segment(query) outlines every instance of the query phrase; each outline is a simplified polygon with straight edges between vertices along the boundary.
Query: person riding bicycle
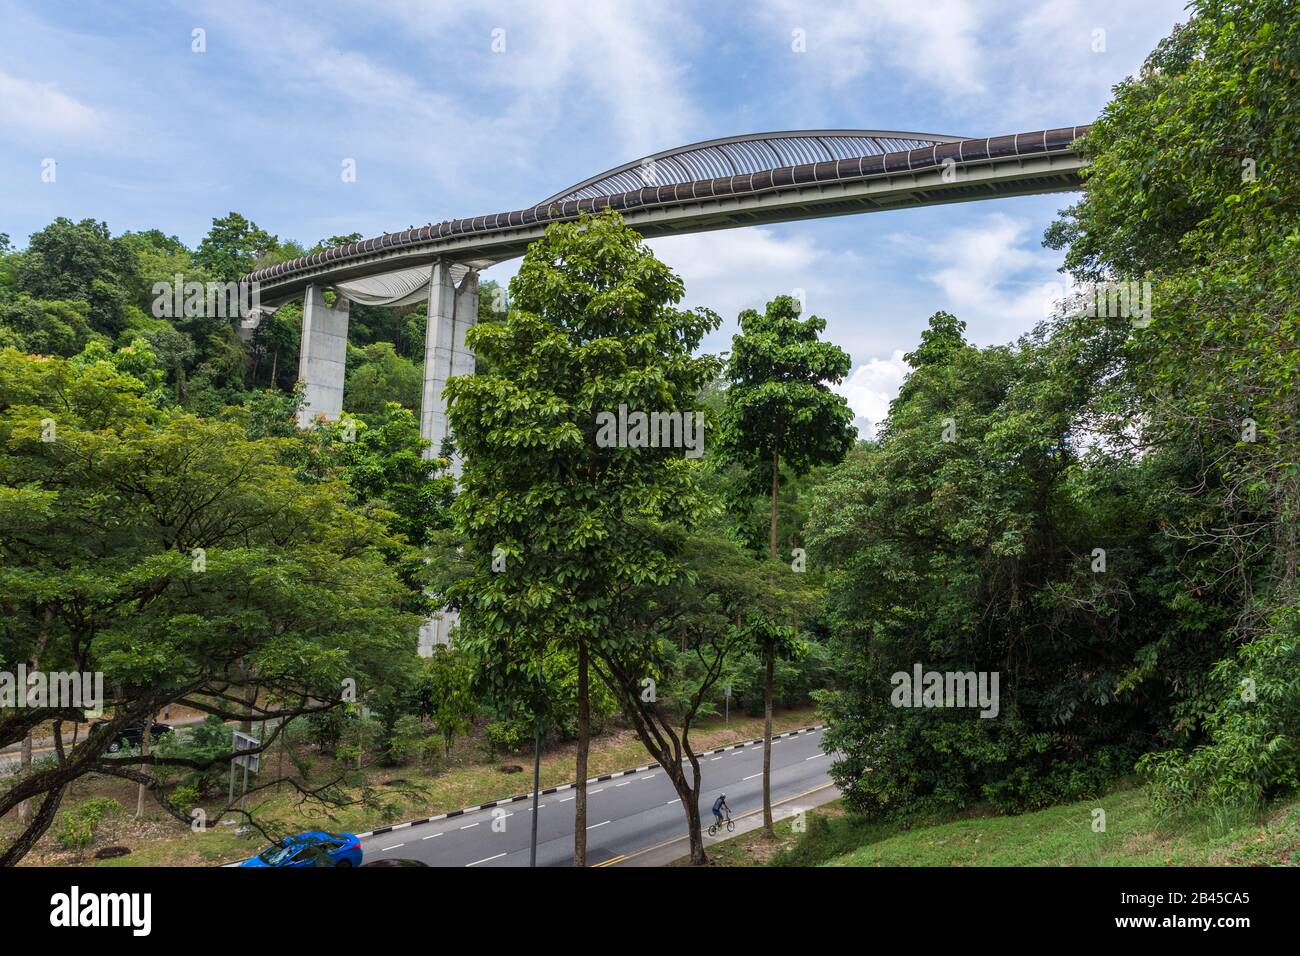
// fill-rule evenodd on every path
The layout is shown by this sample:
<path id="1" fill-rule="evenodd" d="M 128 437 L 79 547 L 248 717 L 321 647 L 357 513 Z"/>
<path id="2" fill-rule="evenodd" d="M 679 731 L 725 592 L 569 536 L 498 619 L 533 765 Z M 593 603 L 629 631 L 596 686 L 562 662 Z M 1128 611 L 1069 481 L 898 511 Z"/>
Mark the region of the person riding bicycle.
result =
<path id="1" fill-rule="evenodd" d="M 715 817 L 715 824 L 721 825 L 724 819 L 724 810 L 728 819 L 731 813 L 731 809 L 726 802 L 726 794 L 721 794 L 713 804 L 712 811 Z"/>

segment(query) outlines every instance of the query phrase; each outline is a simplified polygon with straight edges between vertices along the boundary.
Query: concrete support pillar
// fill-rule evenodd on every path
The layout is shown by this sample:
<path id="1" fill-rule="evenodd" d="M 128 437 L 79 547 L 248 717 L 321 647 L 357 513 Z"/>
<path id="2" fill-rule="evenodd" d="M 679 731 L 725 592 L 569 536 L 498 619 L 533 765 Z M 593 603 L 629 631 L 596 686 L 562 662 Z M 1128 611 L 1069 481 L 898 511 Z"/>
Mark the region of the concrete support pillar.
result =
<path id="1" fill-rule="evenodd" d="M 477 274 L 470 270 L 456 289 L 451 276 L 451 264 L 443 259 L 433 266 L 429 288 L 423 389 L 421 415 L 421 437 L 432 443 L 424 452 L 426 457 L 437 457 L 449 430 L 443 391 L 449 378 L 458 375 L 472 375 L 475 370 L 475 356 L 465 343 L 466 332 L 476 324 L 478 313 L 479 287 Z M 418 652 L 422 656 L 431 656 L 438 644 L 450 645 L 450 630 L 459 624 L 459 614 L 451 610 L 441 610 L 425 621 L 420 630 Z M 457 455 L 452 458 L 452 473 L 459 478 L 462 459 Z"/>
<path id="2" fill-rule="evenodd" d="M 451 646 L 450 632 L 451 628 L 457 626 L 459 622 L 458 612 L 449 610 L 442 610 L 437 612 L 420 627 L 417 651 L 420 657 L 431 657 L 436 646 L 440 645 Z"/>
<path id="3" fill-rule="evenodd" d="M 322 414 L 327 420 L 336 421 L 341 417 L 344 387 L 349 311 L 349 301 L 341 295 L 337 296 L 334 307 L 325 305 L 323 288 L 310 284 L 305 292 L 298 378 L 304 386 L 304 404 L 299 413 L 299 427 L 307 428 Z"/>
<path id="4" fill-rule="evenodd" d="M 436 457 L 443 441 L 449 433 L 445 399 L 443 393 L 447 380 L 452 376 L 474 374 L 475 356 L 465 343 L 465 334 L 477 321 L 479 289 L 477 273 L 469 271 L 457 289 L 451 277 L 451 264 L 443 260 L 434 265 L 429 287 L 423 391 L 421 415 L 421 436 L 432 443 L 425 453 L 427 457 Z M 459 476 L 461 464 L 458 455 L 453 461 L 453 473 Z"/>

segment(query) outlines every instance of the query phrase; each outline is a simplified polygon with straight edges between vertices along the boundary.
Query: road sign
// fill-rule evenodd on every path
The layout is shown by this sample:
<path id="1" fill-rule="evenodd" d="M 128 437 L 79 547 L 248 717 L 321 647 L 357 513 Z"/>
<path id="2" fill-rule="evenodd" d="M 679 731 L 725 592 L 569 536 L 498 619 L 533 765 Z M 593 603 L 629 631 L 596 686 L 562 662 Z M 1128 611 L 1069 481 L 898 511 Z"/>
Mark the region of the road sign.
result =
<path id="1" fill-rule="evenodd" d="M 730 698 L 732 695 L 732 689 L 729 685 L 725 687 L 724 692 L 725 697 Z"/>
<path id="2" fill-rule="evenodd" d="M 260 742 L 257 738 L 234 730 L 233 735 L 233 748 L 236 752 L 251 750 L 255 750 L 260 747 Z M 242 754 L 237 753 L 232 762 L 254 773 L 258 773 L 260 769 L 260 753 Z"/>

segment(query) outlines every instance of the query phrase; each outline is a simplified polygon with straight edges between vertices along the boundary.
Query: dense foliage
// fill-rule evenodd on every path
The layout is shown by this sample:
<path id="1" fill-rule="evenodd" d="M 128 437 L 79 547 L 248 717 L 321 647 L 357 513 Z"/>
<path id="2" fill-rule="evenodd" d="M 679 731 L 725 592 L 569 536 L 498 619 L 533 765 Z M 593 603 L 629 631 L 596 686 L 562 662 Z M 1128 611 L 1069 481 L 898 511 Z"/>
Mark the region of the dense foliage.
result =
<path id="1" fill-rule="evenodd" d="M 1297 529 L 1300 525 L 1300 361 L 1297 161 L 1300 28 L 1290 4 L 1205 1 L 1126 83 L 1084 140 L 1086 191 L 1048 232 L 1048 244 L 1066 250 L 1066 267 L 1079 282 L 1151 282 L 1151 321 L 1067 301 L 1058 317 L 1011 347 L 971 349 L 957 320 L 940 312 L 909 359 L 913 367 L 876 445 L 863 448 L 822 486 L 807 530 L 816 555 L 832 565 L 829 607 L 842 686 L 824 698 L 843 757 L 833 772 L 856 808 L 883 815 L 960 807 L 985 798 L 1013 811 L 1092 793 L 1139 763 L 1164 809 L 1258 802 L 1296 787 L 1300 769 L 1300 615 L 1297 611 Z M 920 663 L 926 670 L 999 673 L 1000 716 L 985 720 L 973 709 L 892 707 L 891 677 Z"/>

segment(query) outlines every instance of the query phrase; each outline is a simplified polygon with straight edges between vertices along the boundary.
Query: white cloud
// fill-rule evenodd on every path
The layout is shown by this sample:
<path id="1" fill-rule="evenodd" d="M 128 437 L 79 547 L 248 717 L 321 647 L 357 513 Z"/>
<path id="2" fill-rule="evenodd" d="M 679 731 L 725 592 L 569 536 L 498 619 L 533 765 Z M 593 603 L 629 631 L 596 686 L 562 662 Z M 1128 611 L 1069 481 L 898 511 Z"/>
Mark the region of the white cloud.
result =
<path id="1" fill-rule="evenodd" d="M 95 132 L 102 124 L 102 117 L 92 108 L 48 84 L 35 82 L 0 72 L 0 127 L 15 128 L 38 135 L 74 136 Z"/>
<path id="2" fill-rule="evenodd" d="M 672 1 L 630 8 L 603 0 L 549 0 L 545 3 L 522 4 L 505 0 L 470 5 L 451 4 L 430 15 L 427 3 L 416 0 L 381 0 L 371 6 L 416 36 L 437 37 L 456 27 L 468 36 L 481 32 L 482 48 L 462 50 L 463 62 L 476 71 L 478 81 L 510 97 L 509 122 L 534 128 L 549 127 L 550 135 L 573 133 L 578 123 L 596 117 L 600 131 L 613 136 L 619 154 L 610 166 L 683 143 L 700 118 L 687 89 L 688 70 L 679 57 L 690 47 L 693 34 L 687 17 Z M 496 55 L 489 52 L 493 30 L 500 30 L 505 49 Z M 539 150 L 556 145 L 554 138 L 535 142 Z M 450 64 L 438 63 L 435 69 L 446 70 Z"/>
<path id="3" fill-rule="evenodd" d="M 897 394 L 911 368 L 904 360 L 902 350 L 895 350 L 888 359 L 872 358 L 853 370 L 849 376 L 835 391 L 844 396 L 855 415 L 854 423 L 859 429 L 859 438 L 873 438 L 878 424 L 887 416 L 890 404 Z"/>
<path id="4" fill-rule="evenodd" d="M 685 306 L 705 306 L 717 312 L 723 321 L 721 328 L 706 343 L 706 347 L 726 349 L 737 329 L 736 318 L 743 309 L 760 309 L 777 295 L 793 295 L 803 300 L 805 314 L 816 313 L 830 319 L 842 313 L 839 300 L 845 278 L 861 270 L 860 259 L 852 252 L 828 251 L 806 233 L 791 233 L 788 226 L 780 233 L 767 227 L 747 227 L 735 229 L 661 238 L 648 241 L 654 253 L 681 277 L 686 287 Z"/>
<path id="5" fill-rule="evenodd" d="M 972 94 L 982 92 L 980 48 L 974 34 L 980 25 L 974 4 L 966 0 L 935 0 L 918 3 L 901 3 L 896 0 L 838 0 L 806 6 L 798 0 L 767 0 L 758 7 L 767 26 L 787 32 L 797 28 L 806 32 L 808 65 L 837 85 L 850 82 L 880 64 L 897 75 L 904 75 L 947 90 Z"/>
<path id="6" fill-rule="evenodd" d="M 1060 253 L 1041 248 L 1037 227 L 999 212 L 983 216 L 974 226 L 943 231 L 936 242 L 928 244 L 928 255 L 940 267 L 923 277 L 938 286 L 946 297 L 945 307 L 972 326 L 980 326 L 988 340 L 1001 341 L 1025 331 L 1046 316 L 1044 287 L 1051 282 L 1059 282 Z M 895 244 L 915 248 L 920 241 L 908 236 L 894 236 Z"/>

